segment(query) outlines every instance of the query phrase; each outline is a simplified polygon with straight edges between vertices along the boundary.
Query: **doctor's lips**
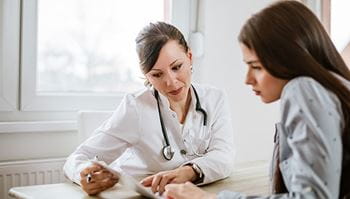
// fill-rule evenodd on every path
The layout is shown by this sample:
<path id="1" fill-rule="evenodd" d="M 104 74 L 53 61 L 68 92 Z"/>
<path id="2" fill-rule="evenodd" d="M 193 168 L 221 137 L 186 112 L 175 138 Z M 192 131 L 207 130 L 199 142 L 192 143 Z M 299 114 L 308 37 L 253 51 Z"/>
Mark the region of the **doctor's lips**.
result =
<path id="1" fill-rule="evenodd" d="M 176 95 L 180 93 L 182 91 L 183 87 L 180 88 L 176 90 L 175 90 L 168 92 L 172 95 Z"/>

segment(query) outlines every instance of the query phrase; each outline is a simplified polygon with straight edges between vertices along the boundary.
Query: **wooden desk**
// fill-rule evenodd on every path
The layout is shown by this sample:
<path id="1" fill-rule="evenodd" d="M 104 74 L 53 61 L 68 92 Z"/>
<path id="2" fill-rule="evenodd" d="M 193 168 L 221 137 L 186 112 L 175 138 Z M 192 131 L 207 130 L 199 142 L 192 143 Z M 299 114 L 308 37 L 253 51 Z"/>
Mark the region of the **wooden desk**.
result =
<path id="1" fill-rule="evenodd" d="M 62 183 L 58 184 L 52 184 L 18 187 L 10 188 L 9 195 L 15 198 L 48 199 L 46 198 L 55 199 L 59 199 L 63 198 L 72 199 L 91 199 L 102 198 L 106 199 L 113 198 L 123 198 L 136 199 L 143 198 L 135 192 L 124 188 L 119 184 L 110 189 L 105 191 L 94 197 L 88 195 L 82 191 L 80 187 L 72 183 Z M 216 193 L 222 190 L 231 190 L 253 195 L 267 195 L 269 190 L 268 169 L 268 164 L 264 161 L 253 161 L 255 162 L 243 163 L 237 165 L 233 173 L 229 178 L 207 185 L 200 187 L 210 192 Z"/>

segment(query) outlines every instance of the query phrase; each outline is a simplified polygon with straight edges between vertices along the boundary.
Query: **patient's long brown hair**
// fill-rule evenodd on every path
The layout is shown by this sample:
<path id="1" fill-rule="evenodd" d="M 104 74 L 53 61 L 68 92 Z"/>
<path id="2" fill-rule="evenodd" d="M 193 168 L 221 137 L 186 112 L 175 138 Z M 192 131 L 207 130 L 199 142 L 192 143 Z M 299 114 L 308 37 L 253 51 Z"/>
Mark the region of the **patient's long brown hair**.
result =
<path id="1" fill-rule="evenodd" d="M 350 81 L 350 72 L 322 25 L 315 15 L 305 6 L 301 3 L 296 1 L 280 1 L 273 4 L 254 15 L 246 22 L 241 31 L 239 37 L 239 41 L 255 52 L 261 63 L 271 75 L 283 79 L 289 80 L 299 76 L 308 76 L 313 78 L 326 88 L 334 93 L 339 99 L 341 103 L 344 120 L 344 128 L 342 133 L 343 151 L 343 159 L 340 196 L 342 199 L 350 189 L 350 160 L 349 156 L 350 152 L 350 91 L 330 72 L 333 72 Z M 275 186 L 277 192 L 285 192 L 281 175 L 274 175 L 275 181 L 278 182 Z"/>

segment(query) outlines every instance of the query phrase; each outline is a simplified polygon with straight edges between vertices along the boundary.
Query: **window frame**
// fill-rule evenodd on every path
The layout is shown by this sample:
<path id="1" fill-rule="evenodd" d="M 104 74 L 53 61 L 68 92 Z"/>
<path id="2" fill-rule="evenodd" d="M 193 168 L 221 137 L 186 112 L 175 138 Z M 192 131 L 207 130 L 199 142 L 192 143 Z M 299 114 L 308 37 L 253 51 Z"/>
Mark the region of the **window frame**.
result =
<path id="1" fill-rule="evenodd" d="M 21 53 L 21 57 L 20 96 L 20 111 L 75 111 L 83 109 L 110 110 L 116 106 L 121 101 L 122 97 L 125 93 L 121 92 L 112 94 L 98 93 L 85 93 L 81 94 L 75 93 L 70 94 L 55 93 L 51 94 L 36 92 L 36 71 L 37 45 L 37 4 L 38 0 L 26 0 L 22 2 L 22 16 Z M 190 1 L 186 0 L 165 0 L 165 9 L 170 9 L 170 22 L 178 27 L 184 34 L 186 38 L 188 38 L 190 21 Z"/>
<path id="2" fill-rule="evenodd" d="M 322 7 L 321 8 L 321 20 L 327 32 L 331 35 L 331 19 L 332 15 L 331 10 L 331 0 L 321 0 L 320 3 Z M 350 40 L 347 45 L 345 47 L 340 53 L 343 59 L 349 68 L 350 68 Z"/>
<path id="3" fill-rule="evenodd" d="M 328 33 L 329 33 L 330 27 L 330 0 L 300 0 L 311 9 L 321 21 L 325 28 Z"/>
<path id="4" fill-rule="evenodd" d="M 19 74 L 19 51 L 20 45 L 18 40 L 20 33 L 20 0 L 3 0 L 0 6 L 0 27 L 1 31 L 0 36 L 0 98 L 0 111 L 14 111 L 18 110 L 18 89 Z"/>

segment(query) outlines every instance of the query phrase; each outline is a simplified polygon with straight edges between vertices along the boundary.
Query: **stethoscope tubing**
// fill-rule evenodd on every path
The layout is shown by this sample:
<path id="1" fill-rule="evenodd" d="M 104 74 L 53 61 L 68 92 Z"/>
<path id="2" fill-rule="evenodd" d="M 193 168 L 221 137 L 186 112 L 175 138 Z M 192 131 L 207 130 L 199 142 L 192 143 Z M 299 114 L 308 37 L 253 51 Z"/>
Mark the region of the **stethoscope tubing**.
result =
<path id="1" fill-rule="evenodd" d="M 171 147 L 167 133 L 163 120 L 161 113 L 159 99 L 159 94 L 157 90 L 156 89 L 154 93 L 157 103 L 157 105 L 160 122 L 163 136 L 165 141 L 165 146 L 163 146 L 162 151 L 162 153 L 164 157 L 166 160 L 171 160 L 173 157 L 174 153 L 171 148 Z M 205 110 L 201 107 L 200 101 L 197 93 L 193 85 L 191 85 L 193 89 L 196 99 L 196 111 L 198 111 L 202 113 L 204 117 L 203 120 L 203 125 L 206 126 L 207 124 L 207 114 Z"/>
<path id="2" fill-rule="evenodd" d="M 165 142 L 166 146 L 170 146 L 170 145 L 166 129 L 165 128 L 163 120 L 160 109 L 159 98 L 159 94 L 157 90 L 155 90 L 155 96 L 157 100 L 157 104 L 159 117 L 161 125 L 162 132 Z"/>

